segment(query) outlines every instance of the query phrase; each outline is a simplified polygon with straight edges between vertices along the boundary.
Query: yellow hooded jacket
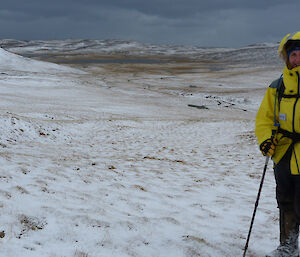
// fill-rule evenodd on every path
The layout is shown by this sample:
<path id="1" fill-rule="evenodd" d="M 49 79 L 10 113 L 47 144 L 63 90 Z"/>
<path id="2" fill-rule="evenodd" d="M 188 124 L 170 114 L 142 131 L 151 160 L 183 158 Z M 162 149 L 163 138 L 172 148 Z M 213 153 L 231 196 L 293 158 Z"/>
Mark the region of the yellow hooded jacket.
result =
<path id="1" fill-rule="evenodd" d="M 300 39 L 300 32 L 292 34 L 288 34 L 282 41 L 279 47 L 279 54 L 283 57 L 287 64 L 283 71 L 283 81 L 285 88 L 283 93 L 284 95 L 279 103 L 276 93 L 277 89 L 272 84 L 267 90 L 257 114 L 255 132 L 260 146 L 260 144 L 267 139 L 271 138 L 272 134 L 272 130 L 277 129 L 274 125 L 274 121 L 280 124 L 280 129 L 293 133 L 300 133 L 300 70 L 300 66 L 289 70 L 289 65 L 286 58 L 286 53 L 284 49 L 285 43 L 290 39 Z M 275 163 L 278 163 L 291 146 L 293 149 L 291 159 L 291 173 L 294 175 L 300 175 L 300 142 L 294 141 L 290 138 L 284 135 L 279 130 L 275 135 L 278 142 L 276 146 L 275 152 L 272 158 Z"/>

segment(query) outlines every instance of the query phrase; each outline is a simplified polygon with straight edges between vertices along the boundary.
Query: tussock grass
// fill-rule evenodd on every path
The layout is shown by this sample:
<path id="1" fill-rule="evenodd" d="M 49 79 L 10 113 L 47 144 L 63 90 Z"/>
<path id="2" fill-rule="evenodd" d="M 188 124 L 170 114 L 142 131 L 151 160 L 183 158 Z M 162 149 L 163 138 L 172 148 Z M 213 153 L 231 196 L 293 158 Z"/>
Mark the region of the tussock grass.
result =
<path id="1" fill-rule="evenodd" d="M 88 254 L 84 252 L 76 250 L 74 254 L 74 257 L 88 257 Z"/>

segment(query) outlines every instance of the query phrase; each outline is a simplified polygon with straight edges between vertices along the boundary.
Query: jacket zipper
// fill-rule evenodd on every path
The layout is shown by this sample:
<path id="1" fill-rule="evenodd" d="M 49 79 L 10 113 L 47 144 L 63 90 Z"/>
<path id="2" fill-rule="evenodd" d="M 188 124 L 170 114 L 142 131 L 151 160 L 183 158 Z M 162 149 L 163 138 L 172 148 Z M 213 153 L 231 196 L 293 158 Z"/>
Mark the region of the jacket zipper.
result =
<path id="1" fill-rule="evenodd" d="M 300 88 L 299 75 L 298 71 L 296 72 L 298 81 L 297 80 L 298 86 L 298 93 L 297 91 L 298 98 L 297 96 L 296 100 L 294 104 L 293 111 L 293 132 L 295 132 L 295 122 L 296 106 L 299 99 Z M 297 167 L 298 173 L 299 175 L 300 173 L 300 172 L 297 156 L 296 157 L 296 152 L 293 144 L 293 150 L 294 154 Z"/>
<path id="2" fill-rule="evenodd" d="M 293 122 L 292 124 L 293 128 L 293 132 L 295 132 L 295 122 L 296 106 L 299 99 L 299 97 L 298 97 L 297 97 L 294 104 L 293 109 Z M 300 93 L 299 87 L 300 89 L 299 78 L 299 74 L 300 73 L 296 72 L 298 79 L 298 88 L 297 95 L 299 96 L 299 91 Z"/>

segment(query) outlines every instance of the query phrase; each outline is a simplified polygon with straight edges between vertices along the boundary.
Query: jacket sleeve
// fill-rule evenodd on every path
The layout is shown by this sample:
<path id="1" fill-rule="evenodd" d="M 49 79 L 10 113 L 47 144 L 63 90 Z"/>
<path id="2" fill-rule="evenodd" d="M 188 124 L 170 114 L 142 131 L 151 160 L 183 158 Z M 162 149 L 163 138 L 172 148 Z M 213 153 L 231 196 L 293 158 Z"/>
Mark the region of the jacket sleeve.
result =
<path id="1" fill-rule="evenodd" d="M 276 95 L 276 88 L 268 87 L 259 109 L 256 117 L 255 128 L 255 133 L 258 140 L 259 145 L 264 141 L 267 139 L 271 138 L 272 134 L 272 130 L 275 129 L 274 122 L 274 107 Z M 278 121 L 278 104 L 276 104 L 276 121 Z"/>

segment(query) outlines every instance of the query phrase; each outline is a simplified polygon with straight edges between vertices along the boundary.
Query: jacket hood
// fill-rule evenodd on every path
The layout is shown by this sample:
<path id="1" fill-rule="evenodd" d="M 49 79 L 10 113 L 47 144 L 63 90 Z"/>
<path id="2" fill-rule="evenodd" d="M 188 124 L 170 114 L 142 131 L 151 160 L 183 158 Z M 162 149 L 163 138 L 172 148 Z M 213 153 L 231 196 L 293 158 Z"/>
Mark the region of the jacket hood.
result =
<path id="1" fill-rule="evenodd" d="M 288 55 L 287 48 L 289 49 L 290 48 L 294 45 L 292 44 L 300 44 L 300 31 L 296 32 L 287 34 L 283 39 L 282 39 L 280 44 L 278 48 L 278 53 L 279 55 L 284 61 L 287 65 L 289 67 L 288 59 Z"/>

